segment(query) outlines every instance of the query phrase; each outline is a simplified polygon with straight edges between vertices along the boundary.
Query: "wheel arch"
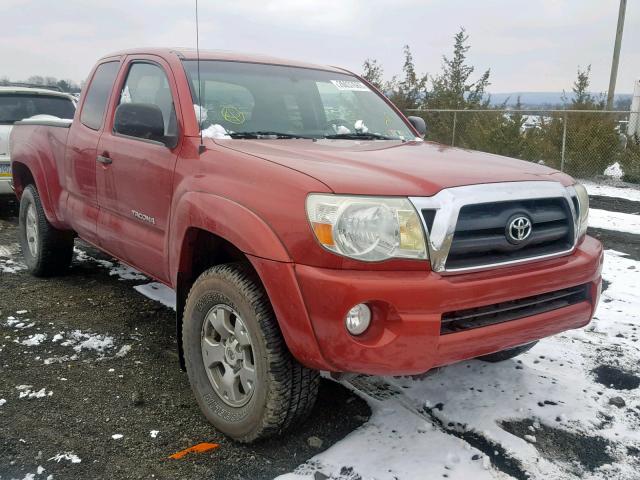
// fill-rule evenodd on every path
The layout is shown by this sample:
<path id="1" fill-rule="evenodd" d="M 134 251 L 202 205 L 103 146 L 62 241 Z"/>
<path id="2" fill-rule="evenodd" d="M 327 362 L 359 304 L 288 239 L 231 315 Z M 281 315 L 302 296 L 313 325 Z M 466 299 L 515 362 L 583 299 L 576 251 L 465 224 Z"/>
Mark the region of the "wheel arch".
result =
<path id="1" fill-rule="evenodd" d="M 19 200 L 25 187 L 30 184 L 34 184 L 38 188 L 34 177 L 29 167 L 25 164 L 21 162 L 17 161 L 12 161 L 12 181 L 14 190 Z"/>
<path id="2" fill-rule="evenodd" d="M 39 195 L 45 215 L 48 221 L 57 228 L 64 229 L 64 225 L 59 219 L 52 204 L 48 185 L 38 161 L 36 161 L 36 165 L 32 165 L 19 159 L 12 159 L 11 165 L 12 175 L 12 182 L 15 194 L 20 201 L 24 189 L 29 185 L 34 185 Z"/>
<path id="3" fill-rule="evenodd" d="M 250 209 L 228 199 L 207 193 L 191 192 L 182 196 L 174 209 L 172 227 L 173 236 L 169 241 L 170 261 L 169 267 L 176 294 L 176 335 L 181 368 L 184 370 L 184 360 L 182 342 L 182 327 L 183 315 L 187 297 L 191 287 L 200 274 L 210 267 L 221 264 L 240 261 L 248 264 L 265 288 L 264 281 L 251 260 L 252 256 L 264 257 L 279 261 L 290 262 L 290 257 L 281 241 L 268 224 Z"/>

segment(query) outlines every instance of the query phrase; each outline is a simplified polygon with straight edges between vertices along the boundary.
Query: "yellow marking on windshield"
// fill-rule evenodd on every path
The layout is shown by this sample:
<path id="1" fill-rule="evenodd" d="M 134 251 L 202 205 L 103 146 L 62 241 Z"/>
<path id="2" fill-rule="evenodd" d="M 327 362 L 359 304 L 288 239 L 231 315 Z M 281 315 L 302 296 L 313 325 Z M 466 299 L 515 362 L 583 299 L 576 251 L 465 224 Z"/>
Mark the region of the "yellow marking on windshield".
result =
<path id="1" fill-rule="evenodd" d="M 234 106 L 224 106 L 221 110 L 221 114 L 225 121 L 233 124 L 242 125 L 245 121 L 245 117 L 244 113 Z"/>

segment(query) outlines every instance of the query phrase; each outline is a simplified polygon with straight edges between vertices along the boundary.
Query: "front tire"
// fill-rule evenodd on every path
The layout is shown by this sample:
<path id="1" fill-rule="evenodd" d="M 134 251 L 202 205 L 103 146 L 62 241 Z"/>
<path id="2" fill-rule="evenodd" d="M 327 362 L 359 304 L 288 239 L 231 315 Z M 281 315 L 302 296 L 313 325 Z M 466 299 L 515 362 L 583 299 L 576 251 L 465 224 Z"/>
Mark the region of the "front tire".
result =
<path id="1" fill-rule="evenodd" d="M 58 230 L 49 223 L 45 215 L 37 189 L 32 185 L 28 185 L 23 191 L 20 202 L 18 235 L 25 262 L 31 275 L 45 277 L 61 274 L 68 268 L 72 260 L 74 241 L 74 236 L 73 232 Z"/>
<path id="2" fill-rule="evenodd" d="M 281 433 L 306 418 L 315 404 L 319 383 L 319 374 L 299 364 L 288 351 L 267 296 L 255 274 L 247 265 L 239 263 L 215 266 L 202 274 L 193 285 L 186 303 L 182 331 L 185 362 L 192 389 L 203 414 L 219 430 L 235 440 L 247 443 Z"/>

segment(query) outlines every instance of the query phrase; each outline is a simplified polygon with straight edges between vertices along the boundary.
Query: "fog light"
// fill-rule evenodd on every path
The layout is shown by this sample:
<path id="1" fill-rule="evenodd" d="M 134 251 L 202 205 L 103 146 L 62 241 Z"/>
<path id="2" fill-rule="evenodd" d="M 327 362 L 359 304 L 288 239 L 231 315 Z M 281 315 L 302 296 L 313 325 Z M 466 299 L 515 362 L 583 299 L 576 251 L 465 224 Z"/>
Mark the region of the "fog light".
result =
<path id="1" fill-rule="evenodd" d="M 371 317 L 371 309 L 365 304 L 358 304 L 351 308 L 345 317 L 345 325 L 350 334 L 355 335 L 359 335 L 365 332 L 370 325 Z"/>

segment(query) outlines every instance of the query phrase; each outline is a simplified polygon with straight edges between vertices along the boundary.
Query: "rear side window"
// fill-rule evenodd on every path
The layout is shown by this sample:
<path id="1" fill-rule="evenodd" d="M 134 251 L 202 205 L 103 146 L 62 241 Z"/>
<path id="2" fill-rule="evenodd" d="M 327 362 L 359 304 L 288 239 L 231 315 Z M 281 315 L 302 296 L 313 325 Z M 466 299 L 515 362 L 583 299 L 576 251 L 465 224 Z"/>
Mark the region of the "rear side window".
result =
<path id="1" fill-rule="evenodd" d="M 106 105 L 116 77 L 119 69 L 119 61 L 105 62 L 97 67 L 95 74 L 87 92 L 81 114 L 80 121 L 86 126 L 94 130 L 98 130 L 102 125 Z"/>

